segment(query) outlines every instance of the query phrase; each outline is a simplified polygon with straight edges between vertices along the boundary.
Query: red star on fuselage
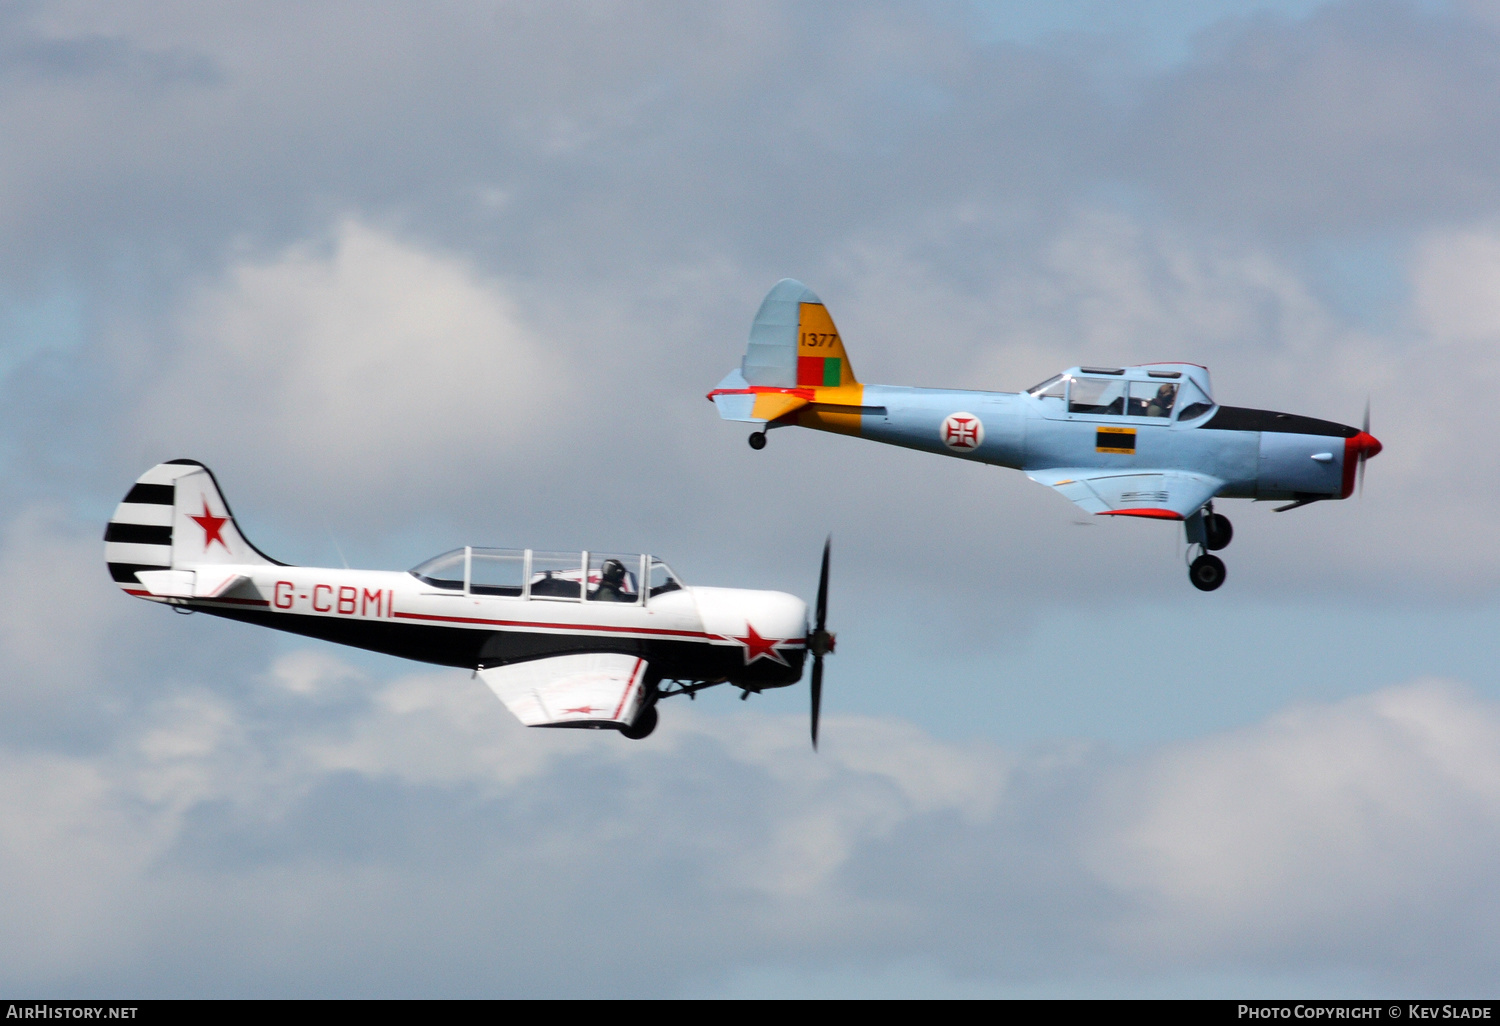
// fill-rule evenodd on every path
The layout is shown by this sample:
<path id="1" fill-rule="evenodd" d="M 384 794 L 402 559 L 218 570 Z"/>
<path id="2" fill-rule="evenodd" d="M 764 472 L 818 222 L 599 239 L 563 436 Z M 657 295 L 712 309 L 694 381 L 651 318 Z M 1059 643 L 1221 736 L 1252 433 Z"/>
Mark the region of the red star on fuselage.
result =
<path id="1" fill-rule="evenodd" d="M 745 646 L 745 664 L 748 665 L 761 658 L 769 658 L 783 665 L 790 665 L 778 650 L 777 646 L 785 644 L 784 640 L 764 638 L 747 621 L 747 636 L 729 638 Z"/>
<path id="2" fill-rule="evenodd" d="M 205 496 L 203 500 L 203 515 L 195 515 L 189 514 L 190 519 L 194 520 L 205 532 L 204 551 L 207 552 L 212 543 L 216 541 L 228 552 L 229 548 L 221 533 L 224 525 L 229 522 L 229 518 L 216 516 L 211 512 Z"/>

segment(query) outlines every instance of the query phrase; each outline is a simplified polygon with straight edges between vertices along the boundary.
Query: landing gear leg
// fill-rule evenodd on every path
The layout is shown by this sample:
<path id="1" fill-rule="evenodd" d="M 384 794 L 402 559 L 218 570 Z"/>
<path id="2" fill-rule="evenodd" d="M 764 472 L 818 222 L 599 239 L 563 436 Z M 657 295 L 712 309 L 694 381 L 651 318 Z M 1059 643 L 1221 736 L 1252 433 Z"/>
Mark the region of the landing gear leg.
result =
<path id="1" fill-rule="evenodd" d="M 767 441 L 766 433 L 763 431 L 758 431 L 749 435 L 748 442 L 751 448 L 758 451 L 766 447 Z"/>
<path id="2" fill-rule="evenodd" d="M 1221 586 L 1226 576 L 1225 564 L 1218 557 L 1208 554 L 1209 550 L 1222 548 L 1228 544 L 1233 533 L 1227 518 L 1213 513 L 1209 505 L 1187 517 L 1184 525 L 1190 554 L 1196 549 L 1199 555 L 1190 562 L 1189 569 L 1190 582 L 1201 591 L 1212 591 Z"/>
<path id="3" fill-rule="evenodd" d="M 658 715 L 654 704 L 649 706 L 640 713 L 633 724 L 629 727 L 621 728 L 620 732 L 624 737 L 634 740 L 641 740 L 650 735 L 656 727 L 658 722 Z"/>

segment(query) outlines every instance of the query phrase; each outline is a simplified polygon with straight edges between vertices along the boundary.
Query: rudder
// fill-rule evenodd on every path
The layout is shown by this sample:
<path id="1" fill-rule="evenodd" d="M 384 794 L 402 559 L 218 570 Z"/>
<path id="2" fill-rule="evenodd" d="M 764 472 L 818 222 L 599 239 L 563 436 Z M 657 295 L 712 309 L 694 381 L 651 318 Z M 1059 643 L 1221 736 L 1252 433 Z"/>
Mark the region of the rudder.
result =
<path id="1" fill-rule="evenodd" d="M 820 298 L 801 282 L 788 278 L 777 283 L 766 296 L 753 322 L 741 372 L 747 384 L 777 387 L 839 387 L 858 383 L 833 320 Z"/>

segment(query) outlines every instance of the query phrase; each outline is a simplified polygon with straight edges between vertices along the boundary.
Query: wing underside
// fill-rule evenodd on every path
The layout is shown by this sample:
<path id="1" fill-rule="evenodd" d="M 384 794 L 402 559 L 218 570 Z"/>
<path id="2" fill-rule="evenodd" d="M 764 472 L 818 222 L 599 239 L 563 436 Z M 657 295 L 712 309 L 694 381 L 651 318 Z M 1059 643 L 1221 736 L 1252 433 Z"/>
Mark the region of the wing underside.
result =
<path id="1" fill-rule="evenodd" d="M 643 658 L 619 653 L 579 653 L 546 658 L 478 670 L 478 675 L 522 723 L 528 726 L 577 727 L 623 727 L 631 725 L 640 711 L 646 692 L 647 663 Z"/>
<path id="2" fill-rule="evenodd" d="M 1092 469 L 1059 468 L 1027 473 L 1032 480 L 1051 487 L 1088 513 L 1099 515 L 1123 515 L 1162 519 L 1184 520 L 1199 510 L 1223 488 L 1225 482 L 1212 476 L 1179 471 L 1132 470 L 1127 472 Z"/>

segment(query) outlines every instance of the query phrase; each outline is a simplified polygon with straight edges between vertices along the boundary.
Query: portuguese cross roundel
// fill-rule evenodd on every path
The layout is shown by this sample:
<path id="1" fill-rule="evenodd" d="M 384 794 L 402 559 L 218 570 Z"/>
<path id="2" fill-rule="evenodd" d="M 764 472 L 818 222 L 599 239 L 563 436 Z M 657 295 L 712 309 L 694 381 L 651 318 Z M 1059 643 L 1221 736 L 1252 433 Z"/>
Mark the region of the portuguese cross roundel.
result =
<path id="1" fill-rule="evenodd" d="M 942 423 L 939 436 L 948 448 L 957 452 L 968 452 L 976 449 L 982 444 L 984 437 L 984 429 L 982 421 L 972 413 L 964 412 L 957 412 L 948 416 Z"/>

